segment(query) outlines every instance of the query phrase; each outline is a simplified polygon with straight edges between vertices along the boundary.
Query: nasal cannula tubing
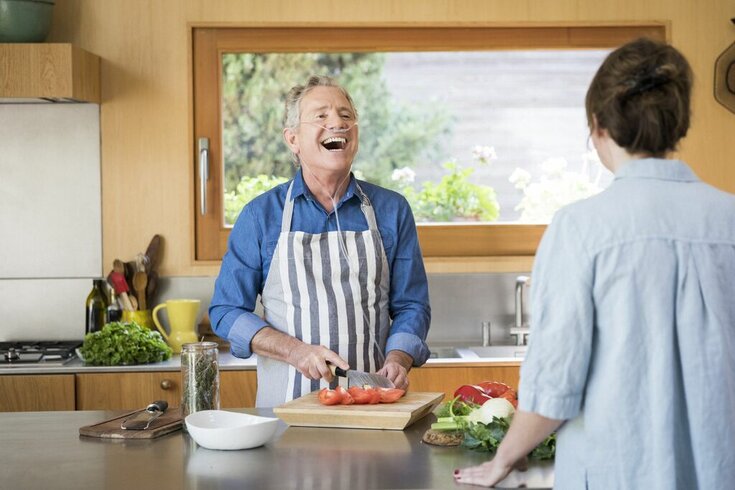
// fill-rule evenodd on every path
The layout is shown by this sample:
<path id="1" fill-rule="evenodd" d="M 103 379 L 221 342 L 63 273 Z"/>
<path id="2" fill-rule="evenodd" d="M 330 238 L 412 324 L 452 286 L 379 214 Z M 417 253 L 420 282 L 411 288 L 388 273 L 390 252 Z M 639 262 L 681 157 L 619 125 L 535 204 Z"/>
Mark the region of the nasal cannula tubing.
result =
<path id="1" fill-rule="evenodd" d="M 319 185 L 324 193 L 331 201 L 335 215 L 335 219 L 338 233 L 338 241 L 341 253 L 344 257 L 348 267 L 351 267 L 348 253 L 342 232 L 338 212 L 337 204 L 335 197 L 349 176 L 352 167 L 352 163 L 349 170 L 344 177 L 336 187 L 334 193 L 330 195 L 323 184 L 306 163 L 306 162 L 300 159 L 301 164 L 309 173 Z M 356 122 L 347 128 L 327 128 L 315 122 L 303 121 L 302 123 L 315 125 L 331 133 L 340 134 L 346 133 L 359 124 Z M 377 336 L 377 332 L 370 338 L 377 349 L 375 349 L 379 356 L 381 368 L 385 362 L 385 358 L 383 353 L 375 338 Z M 366 325 L 370 323 L 368 318 L 363 308 L 363 319 Z"/>

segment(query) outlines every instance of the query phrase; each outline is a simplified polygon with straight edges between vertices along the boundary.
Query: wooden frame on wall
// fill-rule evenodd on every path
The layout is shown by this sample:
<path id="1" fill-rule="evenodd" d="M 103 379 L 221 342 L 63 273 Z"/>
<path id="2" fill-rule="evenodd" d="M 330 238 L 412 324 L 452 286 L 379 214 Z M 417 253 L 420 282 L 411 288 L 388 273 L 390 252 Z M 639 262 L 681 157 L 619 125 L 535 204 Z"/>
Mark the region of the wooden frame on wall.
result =
<path id="1" fill-rule="evenodd" d="M 191 26 L 193 81 L 192 87 L 193 132 L 191 136 L 192 164 L 195 199 L 195 260 L 200 261 L 220 260 L 225 253 L 230 230 L 223 224 L 223 169 L 211 162 L 221 162 L 221 119 L 220 114 L 221 54 L 231 52 L 284 52 L 329 51 L 364 52 L 377 51 L 482 51 L 502 49 L 584 49 L 613 48 L 635 38 L 644 36 L 666 41 L 667 35 L 666 24 L 658 22 L 615 25 L 604 24 L 598 25 L 445 25 L 372 26 L 368 25 L 345 26 L 311 24 L 307 25 L 234 27 Z M 456 272 L 521 271 L 528 270 L 546 225 L 498 224 L 464 224 L 421 224 L 417 227 L 423 254 L 430 272 Z M 202 136 L 209 139 L 210 166 L 206 189 L 206 215 L 200 215 L 199 168 L 197 142 Z"/>

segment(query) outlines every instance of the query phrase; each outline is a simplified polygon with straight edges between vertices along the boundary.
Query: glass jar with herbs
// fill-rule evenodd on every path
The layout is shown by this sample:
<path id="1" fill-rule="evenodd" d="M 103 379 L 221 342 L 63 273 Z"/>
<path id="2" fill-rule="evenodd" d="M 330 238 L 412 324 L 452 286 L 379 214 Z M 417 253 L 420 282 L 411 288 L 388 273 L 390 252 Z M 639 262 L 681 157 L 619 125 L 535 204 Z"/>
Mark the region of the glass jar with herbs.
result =
<path id="1" fill-rule="evenodd" d="M 218 346 L 216 342 L 196 342 L 182 345 L 181 355 L 182 385 L 183 389 L 182 410 L 184 417 L 198 411 L 220 409 L 219 389 Z"/>

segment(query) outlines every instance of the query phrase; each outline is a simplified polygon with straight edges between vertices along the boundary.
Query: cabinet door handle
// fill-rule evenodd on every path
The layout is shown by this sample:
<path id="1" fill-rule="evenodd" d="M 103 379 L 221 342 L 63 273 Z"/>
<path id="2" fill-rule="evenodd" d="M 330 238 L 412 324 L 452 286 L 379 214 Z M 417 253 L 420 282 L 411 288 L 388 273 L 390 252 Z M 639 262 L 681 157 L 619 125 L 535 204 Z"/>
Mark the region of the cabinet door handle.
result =
<path id="1" fill-rule="evenodd" d="M 207 182 L 209 179 L 209 139 L 203 137 L 198 139 L 199 163 L 200 191 L 200 212 L 203 217 L 207 212 L 207 207 L 206 203 L 207 199 Z"/>
<path id="2" fill-rule="evenodd" d="M 165 379 L 161 381 L 160 385 L 161 389 L 166 390 L 168 390 L 174 387 L 174 383 L 173 381 L 168 379 Z"/>

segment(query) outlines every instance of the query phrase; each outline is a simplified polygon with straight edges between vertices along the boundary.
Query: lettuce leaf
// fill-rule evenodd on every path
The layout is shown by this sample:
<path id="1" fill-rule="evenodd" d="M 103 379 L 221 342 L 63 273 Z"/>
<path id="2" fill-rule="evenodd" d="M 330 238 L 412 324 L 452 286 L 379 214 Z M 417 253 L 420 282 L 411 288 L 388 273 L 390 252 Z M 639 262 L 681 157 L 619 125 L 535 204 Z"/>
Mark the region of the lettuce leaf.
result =
<path id="1" fill-rule="evenodd" d="M 105 325 L 100 331 L 92 333 L 86 335 L 81 350 L 81 354 L 86 364 L 95 365 L 122 365 L 143 364 L 168 360 L 172 354 L 172 350 L 165 342 L 159 332 L 150 330 L 141 326 L 134 322 L 129 323 L 113 322 Z"/>
<path id="2" fill-rule="evenodd" d="M 494 453 L 495 452 L 508 431 L 510 424 L 508 419 L 494 417 L 491 423 L 473 422 L 467 422 L 463 428 L 463 439 L 462 446 L 469 449 L 484 452 Z M 528 455 L 530 459 L 537 460 L 553 459 L 555 452 L 556 438 L 556 434 L 552 433 Z"/>

